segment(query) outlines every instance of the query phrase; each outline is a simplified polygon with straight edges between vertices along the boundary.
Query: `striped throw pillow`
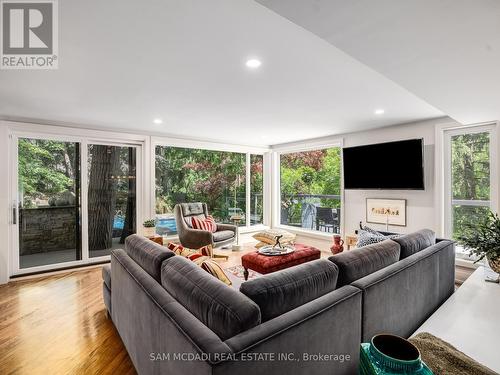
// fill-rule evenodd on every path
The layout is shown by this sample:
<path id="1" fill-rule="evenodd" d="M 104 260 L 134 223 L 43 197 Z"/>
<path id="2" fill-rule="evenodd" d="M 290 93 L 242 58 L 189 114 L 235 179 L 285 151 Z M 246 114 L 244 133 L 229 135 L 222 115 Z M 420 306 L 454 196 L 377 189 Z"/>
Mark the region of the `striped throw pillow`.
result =
<path id="1" fill-rule="evenodd" d="M 210 259 L 205 261 L 201 264 L 201 268 L 229 286 L 233 284 L 224 271 L 218 263 Z"/>
<path id="2" fill-rule="evenodd" d="M 217 225 L 213 217 L 209 215 L 203 220 L 193 216 L 191 219 L 191 225 L 193 229 L 198 229 L 208 231 L 214 233 L 217 229 Z"/>
<path id="3" fill-rule="evenodd" d="M 196 250 L 192 249 L 186 248 L 180 244 L 172 243 L 174 242 L 170 242 L 167 244 L 167 248 L 174 252 L 177 255 L 179 255 L 187 258 L 193 260 L 191 257 L 193 255 L 199 254 L 206 257 L 212 257 L 213 250 L 211 245 L 207 245 L 200 248 Z"/>

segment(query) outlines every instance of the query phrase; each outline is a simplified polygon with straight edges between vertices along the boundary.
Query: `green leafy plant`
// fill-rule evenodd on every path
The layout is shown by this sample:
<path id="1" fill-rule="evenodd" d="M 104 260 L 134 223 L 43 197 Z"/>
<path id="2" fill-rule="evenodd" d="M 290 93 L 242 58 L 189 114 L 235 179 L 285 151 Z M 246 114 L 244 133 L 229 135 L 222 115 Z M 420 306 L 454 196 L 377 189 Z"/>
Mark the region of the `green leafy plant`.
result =
<path id="1" fill-rule="evenodd" d="M 143 222 L 143 227 L 148 228 L 150 228 L 155 227 L 156 223 L 155 219 L 150 219 Z"/>
<path id="2" fill-rule="evenodd" d="M 489 261 L 494 262 L 500 259 L 500 218 L 497 214 L 490 211 L 488 216 L 475 224 L 467 225 L 466 229 L 458 237 L 458 242 L 465 247 L 469 251 L 470 255 L 475 255 L 478 259 L 474 262 L 478 262 L 486 257 Z"/>

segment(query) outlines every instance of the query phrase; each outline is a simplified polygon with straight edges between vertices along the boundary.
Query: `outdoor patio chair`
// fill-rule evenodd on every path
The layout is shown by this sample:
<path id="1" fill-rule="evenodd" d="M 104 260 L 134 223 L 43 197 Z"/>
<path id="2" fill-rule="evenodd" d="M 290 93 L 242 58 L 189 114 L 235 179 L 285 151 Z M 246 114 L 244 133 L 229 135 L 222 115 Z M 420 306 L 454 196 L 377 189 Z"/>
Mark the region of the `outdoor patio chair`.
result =
<path id="1" fill-rule="evenodd" d="M 320 231 L 338 233 L 339 225 L 339 216 L 336 209 L 329 208 L 325 207 L 316 207 L 316 229 Z"/>

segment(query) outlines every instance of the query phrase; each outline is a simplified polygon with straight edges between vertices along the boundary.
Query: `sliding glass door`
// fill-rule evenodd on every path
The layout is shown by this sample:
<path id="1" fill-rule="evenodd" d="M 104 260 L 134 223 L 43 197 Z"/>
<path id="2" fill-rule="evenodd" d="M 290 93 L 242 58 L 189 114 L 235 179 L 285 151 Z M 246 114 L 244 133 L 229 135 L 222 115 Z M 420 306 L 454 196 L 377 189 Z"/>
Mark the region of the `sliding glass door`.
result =
<path id="1" fill-rule="evenodd" d="M 88 235 L 89 257 L 96 257 L 109 255 L 111 249 L 121 247 L 126 237 L 136 232 L 136 149 L 133 147 L 92 144 L 88 146 Z"/>
<path id="2" fill-rule="evenodd" d="M 136 232 L 138 207 L 137 160 L 142 147 L 137 144 L 121 144 L 92 141 L 87 138 L 49 136 L 13 136 L 14 155 L 13 161 L 12 246 L 12 268 L 14 274 L 42 271 L 106 260 L 112 249 L 122 247 L 127 236 Z"/>
<path id="3" fill-rule="evenodd" d="M 80 209 L 81 196 L 80 183 L 81 179 L 80 166 L 80 143 L 27 138 L 18 138 L 18 217 L 13 218 L 19 222 L 18 228 L 19 242 L 19 265 L 21 269 L 81 260 L 82 252 Z"/>

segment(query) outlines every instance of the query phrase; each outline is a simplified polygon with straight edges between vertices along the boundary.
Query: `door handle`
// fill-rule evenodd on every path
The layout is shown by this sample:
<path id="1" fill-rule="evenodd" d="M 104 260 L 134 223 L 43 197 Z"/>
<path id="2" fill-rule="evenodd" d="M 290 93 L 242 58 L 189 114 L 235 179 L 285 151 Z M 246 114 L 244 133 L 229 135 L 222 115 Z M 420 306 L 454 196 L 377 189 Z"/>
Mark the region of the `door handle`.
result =
<path id="1" fill-rule="evenodd" d="M 14 202 L 12 209 L 12 222 L 15 226 L 17 223 L 17 206 Z"/>

